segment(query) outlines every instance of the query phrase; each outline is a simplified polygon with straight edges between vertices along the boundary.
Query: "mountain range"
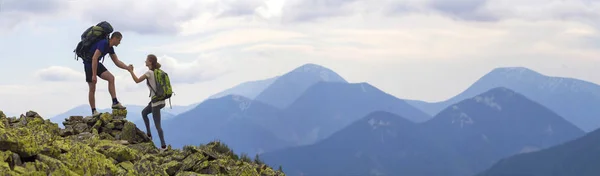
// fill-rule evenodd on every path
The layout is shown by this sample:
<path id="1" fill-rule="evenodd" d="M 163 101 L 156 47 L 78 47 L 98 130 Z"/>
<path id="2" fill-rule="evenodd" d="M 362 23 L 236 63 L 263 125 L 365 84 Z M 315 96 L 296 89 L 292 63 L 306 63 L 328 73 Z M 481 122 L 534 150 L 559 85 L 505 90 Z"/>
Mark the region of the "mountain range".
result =
<path id="1" fill-rule="evenodd" d="M 543 149 L 577 138 L 586 133 L 548 109 L 507 88 L 499 87 L 453 105 L 445 109 L 430 120 L 422 123 L 415 123 L 389 112 L 374 112 L 331 136 L 315 144 L 311 145 L 288 148 L 262 154 L 261 158 L 269 164 L 287 166 L 287 175 L 456 175 L 472 175 L 490 166 L 500 159 L 516 154 Z"/>
<path id="2" fill-rule="evenodd" d="M 522 67 L 497 68 L 482 77 L 461 93 L 446 101 L 433 103 L 416 100 L 399 99 L 365 82 L 351 83 L 328 68 L 314 64 L 305 64 L 286 73 L 266 79 L 241 83 L 214 95 L 196 104 L 179 108 L 173 116 L 162 121 L 166 141 L 174 147 L 204 143 L 218 139 L 228 144 L 236 153 L 259 154 L 262 159 L 274 166 L 282 165 L 289 175 L 460 175 L 471 175 L 484 171 L 505 158 L 524 153 L 539 151 L 579 138 L 589 131 L 598 127 L 600 122 L 595 114 L 600 112 L 592 107 L 599 102 L 597 85 L 577 79 L 546 76 Z M 140 116 L 135 125 L 139 127 L 144 124 Z M 152 124 L 151 131 L 156 131 Z"/>
<path id="3" fill-rule="evenodd" d="M 587 132 L 594 130 L 600 127 L 600 108 L 595 108 L 600 102 L 600 85 L 595 84 L 587 81 L 571 78 L 561 77 L 555 77 L 544 75 L 530 69 L 522 67 L 506 67 L 494 69 L 480 78 L 467 89 L 459 94 L 447 100 L 433 103 L 416 100 L 408 100 L 407 102 L 429 114 L 434 115 L 450 105 L 481 93 L 496 87 L 505 87 L 515 91 L 521 93 L 530 99 L 539 103 L 551 109 L 577 126 Z"/>
<path id="4" fill-rule="evenodd" d="M 345 83 L 342 78 L 331 79 L 321 75 L 338 75 L 333 73 L 323 72 L 331 70 L 326 69 L 320 70 L 312 64 L 307 64 L 281 76 L 272 85 L 278 88 L 266 88 L 260 95 L 269 95 L 268 91 L 275 91 L 281 94 L 293 94 L 299 92 L 298 80 L 308 80 L 302 84 L 308 84 L 298 97 L 285 108 L 280 108 L 270 105 L 277 102 L 268 103 L 259 100 L 260 94 L 255 100 L 239 95 L 229 95 L 219 98 L 213 98 L 203 102 L 193 109 L 179 115 L 172 120 L 168 120 L 163 123 L 165 135 L 175 147 L 183 146 L 188 143 L 199 143 L 217 138 L 226 142 L 235 150 L 246 153 L 255 154 L 291 146 L 311 144 L 328 136 L 372 111 L 384 110 L 404 115 L 413 121 L 418 122 L 428 120 L 430 116 L 402 101 L 366 83 Z"/>
<path id="5" fill-rule="evenodd" d="M 497 162 L 488 169 L 475 176 L 495 176 L 516 175 L 539 176 L 555 175 L 566 176 L 574 175 L 581 176 L 595 176 L 600 175 L 600 167 L 596 167 L 600 161 L 600 129 L 588 133 L 584 136 L 571 141 L 542 150 L 533 152 L 515 155 L 501 160 Z"/>

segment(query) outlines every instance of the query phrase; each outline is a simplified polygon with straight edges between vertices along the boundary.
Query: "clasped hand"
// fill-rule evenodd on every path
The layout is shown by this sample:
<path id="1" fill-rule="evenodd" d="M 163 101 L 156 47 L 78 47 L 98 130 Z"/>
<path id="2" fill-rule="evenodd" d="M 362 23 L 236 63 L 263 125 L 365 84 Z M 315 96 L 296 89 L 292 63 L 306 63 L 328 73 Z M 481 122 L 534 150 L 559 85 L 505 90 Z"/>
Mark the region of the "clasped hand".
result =
<path id="1" fill-rule="evenodd" d="M 127 68 L 127 69 L 129 72 L 133 72 L 134 68 L 132 64 L 130 64 Z"/>

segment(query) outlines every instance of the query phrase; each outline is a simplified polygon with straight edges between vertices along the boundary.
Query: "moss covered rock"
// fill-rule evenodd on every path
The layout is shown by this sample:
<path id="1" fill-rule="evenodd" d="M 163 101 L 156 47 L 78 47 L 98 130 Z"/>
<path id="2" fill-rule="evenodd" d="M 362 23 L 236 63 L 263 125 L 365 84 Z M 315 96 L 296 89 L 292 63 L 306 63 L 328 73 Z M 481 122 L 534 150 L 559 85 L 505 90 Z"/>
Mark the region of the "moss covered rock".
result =
<path id="1" fill-rule="evenodd" d="M 65 129 L 60 129 L 56 124 L 42 118 L 35 111 L 30 111 L 18 118 L 6 118 L 0 110 L 0 172 L 4 175 L 65 175 L 69 176 L 90 175 L 158 175 L 170 176 L 205 175 L 233 175 L 266 176 L 284 175 L 284 173 L 272 169 L 264 164 L 240 159 L 224 144 L 218 141 L 214 141 L 204 145 L 196 146 L 186 146 L 182 149 L 175 149 L 159 150 L 147 136 L 132 123 L 126 120 L 126 110 L 118 110 L 119 116 L 114 116 L 109 113 L 105 113 L 98 117 L 72 116 L 64 120 Z"/>

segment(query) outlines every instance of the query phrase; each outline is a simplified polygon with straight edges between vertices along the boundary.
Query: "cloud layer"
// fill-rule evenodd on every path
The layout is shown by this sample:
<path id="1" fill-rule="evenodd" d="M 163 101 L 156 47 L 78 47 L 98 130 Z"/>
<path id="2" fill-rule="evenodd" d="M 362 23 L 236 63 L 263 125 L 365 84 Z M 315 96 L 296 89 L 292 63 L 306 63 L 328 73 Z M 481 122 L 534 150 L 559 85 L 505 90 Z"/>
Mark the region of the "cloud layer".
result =
<path id="1" fill-rule="evenodd" d="M 82 72 L 76 71 L 70 68 L 61 66 L 50 66 L 50 67 L 42 69 L 36 72 L 35 75 L 38 79 L 45 81 L 59 81 L 57 82 L 64 81 L 85 81 L 85 74 Z"/>
<path id="2" fill-rule="evenodd" d="M 397 97 L 432 101 L 442 100 L 458 93 L 489 70 L 502 66 L 526 66 L 543 72 L 600 82 L 600 78 L 589 73 L 599 69 L 600 55 L 600 3 L 588 0 L 526 0 L 520 1 L 498 0 L 455 0 L 450 2 L 442 0 L 210 0 L 199 1 L 185 0 L 164 1 L 152 0 L 143 3 L 131 0 L 116 1 L 62 0 L 28 1 L 4 0 L 0 14 L 0 28 L 8 29 L 19 24 L 56 25 L 52 20 L 79 19 L 82 25 L 94 24 L 101 20 L 109 20 L 119 31 L 134 32 L 143 35 L 127 35 L 136 38 L 135 44 L 124 43 L 122 47 L 131 47 L 119 53 L 125 59 L 138 57 L 138 53 L 131 50 L 145 50 L 156 54 L 176 85 L 178 94 L 182 95 L 178 102 L 195 103 L 212 94 L 246 81 L 268 78 L 282 74 L 306 63 L 316 63 L 332 69 L 352 82 L 367 82 Z M 0 85 L 0 96 L 9 100 L 0 107 L 21 108 L 27 103 L 23 97 L 33 94 L 40 103 L 34 107 L 42 107 L 49 111 L 75 105 L 45 107 L 46 103 L 71 96 L 77 104 L 86 103 L 87 86 L 84 82 L 83 71 L 78 64 L 76 68 L 61 66 L 36 68 L 32 75 L 36 80 L 18 85 Z M 148 94 L 145 84 L 135 84 L 124 70 L 114 71 L 117 81 L 118 93 L 124 102 L 145 102 Z M 110 102 L 105 82 L 98 84 L 98 102 Z M 136 65 L 136 74 L 141 75 L 146 69 L 141 63 Z M 82 15 L 85 11 L 94 13 Z M 42 84 L 51 88 L 41 88 Z"/>
<path id="3" fill-rule="evenodd" d="M 410 15 L 415 13 L 424 14 L 439 14 L 458 20 L 493 22 L 516 19 L 529 20 L 574 20 L 583 22 L 600 28 L 600 2 L 588 0 L 574 0 L 570 1 L 556 0 L 526 0 L 520 1 L 498 0 L 456 0 L 452 1 L 440 0 L 294 0 L 205 0 L 201 1 L 185 0 L 177 0 L 169 1 L 153 0 L 141 2 L 130 0 L 111 0 L 103 1 L 81 0 L 74 1 L 62 0 L 36 0 L 30 1 L 4 0 L 0 12 L 0 22 L 5 26 L 11 27 L 21 23 L 36 20 L 46 20 L 39 18 L 44 16 L 48 18 L 59 17 L 75 17 L 90 23 L 106 20 L 112 23 L 121 30 L 131 31 L 143 34 L 175 35 L 182 33 L 192 24 L 203 25 L 203 29 L 216 27 L 210 23 L 224 19 L 242 19 L 247 22 L 259 20 L 284 24 L 290 24 L 320 21 L 332 18 L 361 15 L 366 16 L 376 14 L 383 18 L 393 13 L 397 16 Z"/>

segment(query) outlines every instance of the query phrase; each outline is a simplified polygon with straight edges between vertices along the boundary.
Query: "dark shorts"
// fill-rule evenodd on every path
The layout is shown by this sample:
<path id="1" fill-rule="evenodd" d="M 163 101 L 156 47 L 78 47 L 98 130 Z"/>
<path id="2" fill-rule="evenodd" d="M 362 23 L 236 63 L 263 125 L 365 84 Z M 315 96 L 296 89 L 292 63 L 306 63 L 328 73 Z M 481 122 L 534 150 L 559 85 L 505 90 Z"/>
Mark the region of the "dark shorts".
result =
<path id="1" fill-rule="evenodd" d="M 86 78 L 86 82 L 92 82 L 92 64 L 90 63 L 84 62 L 84 66 Z M 107 71 L 107 70 L 102 63 L 98 63 L 97 66 L 97 76 L 99 77 L 103 72 Z M 97 79 L 99 79 L 98 77 Z"/>

